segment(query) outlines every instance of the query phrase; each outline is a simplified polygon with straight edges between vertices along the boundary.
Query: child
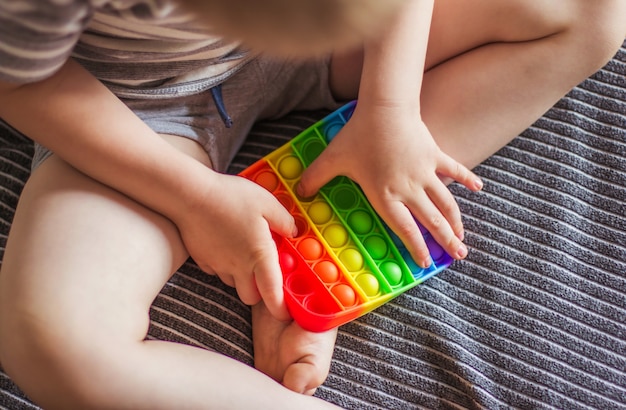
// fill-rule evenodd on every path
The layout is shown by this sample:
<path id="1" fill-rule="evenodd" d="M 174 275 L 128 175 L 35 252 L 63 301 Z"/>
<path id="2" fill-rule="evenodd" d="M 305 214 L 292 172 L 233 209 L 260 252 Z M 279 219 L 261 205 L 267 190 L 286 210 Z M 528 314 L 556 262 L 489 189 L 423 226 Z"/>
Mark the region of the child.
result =
<path id="1" fill-rule="evenodd" d="M 286 236 L 297 235 L 292 218 L 267 192 L 240 178 L 221 174 L 255 120 L 278 117 L 293 109 L 334 108 L 342 101 L 360 97 L 353 118 L 303 176 L 299 194 L 309 196 L 334 175 L 346 174 L 359 183 L 377 210 L 406 243 L 418 263 L 429 263 L 414 217 L 425 225 L 450 254 L 461 260 L 466 255 L 460 213 L 444 182 L 455 179 L 471 189 L 481 189 L 479 179 L 464 166 L 474 166 L 523 130 L 571 88 L 610 59 L 624 39 L 624 2 L 617 0 L 599 2 L 459 1 L 406 0 L 399 13 L 371 14 L 385 22 L 375 36 L 364 36 L 367 18 L 355 24 L 365 46 L 356 48 L 351 34 L 336 33 L 338 48 L 330 58 L 317 56 L 329 43 L 320 37 L 309 52 L 298 46 L 301 36 L 267 34 L 282 27 L 271 13 L 253 13 L 254 7 L 275 7 L 326 29 L 305 6 L 289 9 L 287 2 L 212 2 L 192 4 L 193 16 L 183 12 L 177 3 L 144 0 L 38 2 L 1 0 L 0 117 L 55 153 L 38 146 L 33 173 L 20 200 L 0 273 L 0 359 L 5 370 L 32 399 L 46 408 L 323 407 L 327 404 L 302 393 L 311 394 L 326 378 L 336 332 L 311 334 L 289 321 L 282 297 L 281 277 L 270 229 Z M 145 340 L 149 307 L 157 292 L 190 254 L 202 269 L 236 288 L 242 300 L 252 306 L 256 371 L 213 352 L 173 343 Z M 198 23 L 205 20 L 226 35 L 263 52 L 258 55 L 212 36 Z M 273 50 L 283 56 L 291 52 L 317 55 L 307 61 L 265 56 Z M 311 2 L 319 8 L 349 2 Z M 255 27 L 250 16 L 269 23 Z M 243 13 L 232 19 L 228 6 Z M 295 22 L 284 30 L 310 26 Z"/>

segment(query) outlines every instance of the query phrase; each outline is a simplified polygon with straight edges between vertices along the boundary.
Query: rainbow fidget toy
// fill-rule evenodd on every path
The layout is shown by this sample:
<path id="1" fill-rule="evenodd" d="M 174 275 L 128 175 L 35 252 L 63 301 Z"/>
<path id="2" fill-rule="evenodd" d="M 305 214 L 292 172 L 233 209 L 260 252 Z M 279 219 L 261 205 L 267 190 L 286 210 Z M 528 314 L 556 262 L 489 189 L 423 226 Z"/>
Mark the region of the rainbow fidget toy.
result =
<path id="1" fill-rule="evenodd" d="M 299 230 L 298 238 L 287 238 L 274 234 L 283 275 L 286 304 L 294 320 L 302 327 L 311 331 L 324 331 L 348 322 L 383 304 L 448 267 L 454 261 L 434 240 L 426 230 L 422 231 L 433 262 L 429 268 L 423 269 L 415 263 L 402 243 L 375 212 L 358 186 L 347 177 L 338 176 L 323 187 L 315 197 L 303 199 L 296 196 L 295 188 L 303 171 L 322 151 L 348 120 L 357 102 L 351 102 L 316 123 L 289 142 L 253 164 L 240 174 L 269 190 L 293 215 Z"/>

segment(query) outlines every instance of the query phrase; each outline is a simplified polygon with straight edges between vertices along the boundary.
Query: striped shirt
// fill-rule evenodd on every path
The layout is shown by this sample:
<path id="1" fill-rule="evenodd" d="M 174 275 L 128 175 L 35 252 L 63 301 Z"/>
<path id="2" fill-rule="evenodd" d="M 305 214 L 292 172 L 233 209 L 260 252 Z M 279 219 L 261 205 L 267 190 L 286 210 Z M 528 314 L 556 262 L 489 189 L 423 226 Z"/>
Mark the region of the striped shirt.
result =
<path id="1" fill-rule="evenodd" d="M 0 0 L 0 80 L 15 83 L 28 83 L 45 79 L 57 71 L 70 56 L 74 58 L 120 97 L 146 97 L 162 95 L 186 95 L 206 90 L 219 83 L 236 71 L 252 57 L 237 45 L 211 34 L 208 27 L 194 20 L 193 16 L 169 0 Z"/>

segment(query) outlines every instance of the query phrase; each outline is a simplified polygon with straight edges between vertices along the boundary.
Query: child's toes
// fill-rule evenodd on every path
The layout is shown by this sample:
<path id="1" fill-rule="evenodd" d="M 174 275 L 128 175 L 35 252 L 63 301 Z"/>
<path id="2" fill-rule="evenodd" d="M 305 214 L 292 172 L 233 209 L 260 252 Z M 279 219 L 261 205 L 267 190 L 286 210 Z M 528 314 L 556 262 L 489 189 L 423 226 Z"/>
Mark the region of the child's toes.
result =
<path id="1" fill-rule="evenodd" d="M 326 379 L 328 371 L 321 371 L 314 365 L 310 363 L 302 363 L 301 362 L 290 365 L 285 373 L 282 384 L 289 389 L 296 392 L 309 395 L 313 395 L 317 389 Z"/>

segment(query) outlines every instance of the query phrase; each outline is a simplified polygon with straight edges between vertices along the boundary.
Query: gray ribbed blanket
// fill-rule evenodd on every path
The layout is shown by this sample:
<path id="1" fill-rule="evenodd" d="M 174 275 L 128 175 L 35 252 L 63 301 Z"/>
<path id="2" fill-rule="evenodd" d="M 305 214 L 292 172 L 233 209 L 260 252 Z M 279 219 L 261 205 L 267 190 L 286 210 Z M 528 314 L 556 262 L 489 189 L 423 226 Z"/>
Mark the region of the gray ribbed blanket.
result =
<path id="1" fill-rule="evenodd" d="M 475 170 L 485 180 L 484 192 L 474 193 L 452 186 L 464 215 L 470 254 L 466 261 L 455 262 L 451 268 L 369 314 L 341 328 L 329 378 L 317 395 L 346 408 L 429 409 L 626 409 L 626 45 L 605 68 L 578 86 L 525 132 Z M 181 268 L 154 302 L 149 337 L 178 341 L 213 349 L 252 364 L 252 351 L 249 309 L 240 303 L 234 292 L 189 262 Z M 6 129 L 0 129 L 0 247 L 4 246 L 19 193 L 28 175 L 32 147 L 28 140 Z M 325 113 L 296 113 L 281 121 L 259 123 L 231 167 L 233 174 L 288 140 Z M 4 373 L 0 372 L 0 407 L 11 409 L 35 409 Z"/>

